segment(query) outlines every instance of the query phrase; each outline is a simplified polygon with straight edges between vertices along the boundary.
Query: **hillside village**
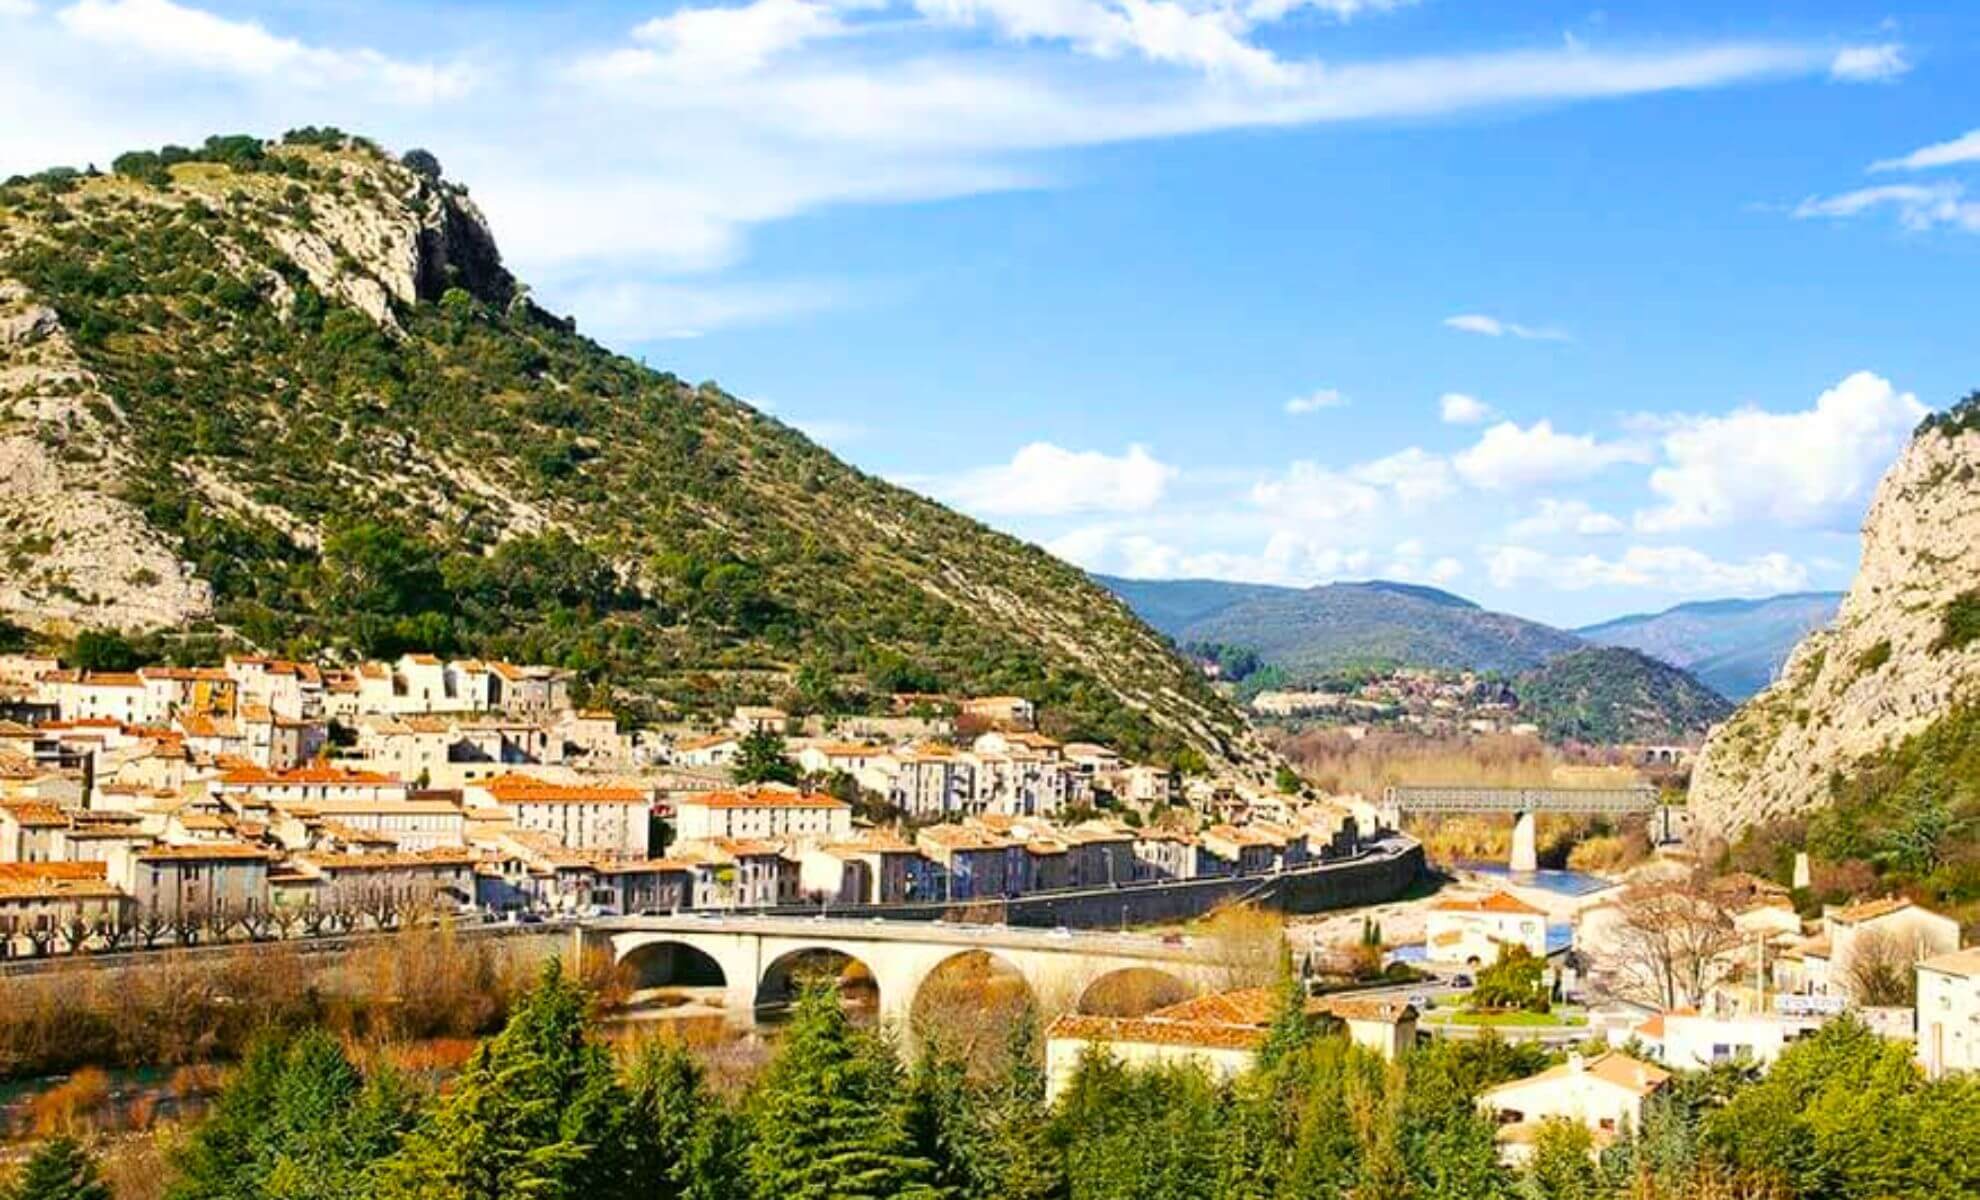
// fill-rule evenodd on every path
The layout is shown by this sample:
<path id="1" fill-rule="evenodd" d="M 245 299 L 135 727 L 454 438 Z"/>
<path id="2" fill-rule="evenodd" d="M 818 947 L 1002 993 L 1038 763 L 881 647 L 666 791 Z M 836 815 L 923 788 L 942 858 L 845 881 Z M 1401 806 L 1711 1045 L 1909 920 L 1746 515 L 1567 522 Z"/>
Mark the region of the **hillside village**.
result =
<path id="1" fill-rule="evenodd" d="M 574 708 L 566 671 L 413 653 L 345 668 L 242 655 L 208 667 L 143 667 L 127 672 L 74 670 L 40 654 L 0 656 L 0 936 L 15 955 L 384 927 L 446 911 L 485 920 L 816 904 L 834 906 L 994 900 L 1044 891 L 1276 871 L 1352 850 L 1358 825 L 1349 811 L 1127 762 L 1104 745 L 1059 742 L 1036 731 L 1036 706 L 1020 697 L 900 696 L 897 716 L 842 719 L 829 731 L 768 707 L 739 707 L 721 730 L 623 730 L 610 712 Z"/>

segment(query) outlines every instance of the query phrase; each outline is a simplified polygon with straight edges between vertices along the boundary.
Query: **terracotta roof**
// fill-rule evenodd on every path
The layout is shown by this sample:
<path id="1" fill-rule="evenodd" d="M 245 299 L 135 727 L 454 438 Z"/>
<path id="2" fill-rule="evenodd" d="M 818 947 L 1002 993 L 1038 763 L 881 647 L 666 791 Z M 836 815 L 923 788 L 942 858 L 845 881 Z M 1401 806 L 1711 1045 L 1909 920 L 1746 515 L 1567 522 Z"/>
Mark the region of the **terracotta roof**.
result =
<path id="1" fill-rule="evenodd" d="M 1268 987 L 1253 987 L 1202 996 L 1155 1010 L 1146 1015 L 1151 1019 L 1205 1022 L 1263 1027 L 1269 1025 L 1276 1012 L 1277 998 L 1275 989 Z"/>
<path id="2" fill-rule="evenodd" d="M 355 786 L 397 785 L 404 781 L 392 776 L 325 765 L 313 765 L 277 772 L 257 767 L 237 768 L 225 772 L 217 781 L 223 785 L 238 786 L 350 785 Z"/>
<path id="3" fill-rule="evenodd" d="M 1875 920 L 1915 906 L 1908 898 L 1894 896 L 1876 899 L 1847 906 L 1830 915 L 1835 921 L 1842 924 L 1855 924 Z"/>
<path id="4" fill-rule="evenodd" d="M 1007 839 L 987 830 L 958 825 L 935 825 L 918 830 L 917 839 L 951 850 L 980 850 L 1003 849 L 1011 844 Z"/>
<path id="5" fill-rule="evenodd" d="M 1471 898 L 1457 898 L 1439 901 L 1433 907 L 1434 911 L 1451 912 L 1484 913 L 1514 915 L 1544 915 L 1543 911 L 1503 891 L 1495 891 L 1483 897 Z"/>
<path id="6" fill-rule="evenodd" d="M 34 801 L 14 801 L 0 805 L 16 823 L 24 827 L 43 828 L 68 826 L 68 817 L 56 806 Z"/>
<path id="7" fill-rule="evenodd" d="M 1954 975 L 1970 978 L 1980 977 L 1980 945 L 1935 956 L 1924 960 L 1917 964 L 1919 969 L 1928 970 L 1941 974 Z"/>
<path id="8" fill-rule="evenodd" d="M 361 871 L 399 869 L 413 867 L 467 867 L 473 865 L 476 857 L 468 850 L 437 849 L 423 852 L 361 854 L 343 854 L 312 852 L 295 855 L 295 859 L 323 871 Z"/>
<path id="9" fill-rule="evenodd" d="M 1611 1051 L 1577 1064 L 1573 1060 L 1525 1078 L 1511 1081 L 1486 1090 L 1480 1095 L 1489 1096 L 1504 1091 L 1544 1082 L 1554 1082 L 1569 1078 L 1579 1073 L 1640 1095 L 1647 1095 L 1660 1087 L 1672 1077 L 1668 1071 L 1617 1051 Z"/>
<path id="10" fill-rule="evenodd" d="M 1092 1042 L 1187 1046 L 1200 1048 L 1250 1051 L 1258 1048 L 1264 1041 L 1266 1030 L 1263 1026 L 1164 1017 L 1159 1010 L 1144 1017 L 1130 1018 L 1067 1014 L 1056 1019 L 1048 1029 L 1048 1038 Z"/>
<path id="11" fill-rule="evenodd" d="M 640 874 L 656 874 L 688 871 L 691 865 L 684 860 L 676 858 L 635 860 L 602 860 L 597 863 L 599 873 L 607 875 Z"/>
<path id="12" fill-rule="evenodd" d="M 1393 997 L 1338 996 L 1327 999 L 1322 1006 L 1323 1010 L 1343 1020 L 1362 1021 L 1379 1021 L 1394 1024 L 1417 1016 L 1415 1008 L 1404 999 Z"/>
<path id="13" fill-rule="evenodd" d="M 525 775 L 512 773 L 487 780 L 478 785 L 499 803 L 557 803 L 646 804 L 650 799 L 648 792 L 639 788 L 555 783 Z"/>
<path id="14" fill-rule="evenodd" d="M 740 742 L 735 734 L 718 734 L 696 737 L 677 742 L 675 750 L 690 752 L 723 744 Z"/>
<path id="15" fill-rule="evenodd" d="M 180 860 L 270 860 L 273 856 L 269 851 L 247 844 L 214 841 L 182 846 L 156 846 L 139 852 L 136 857 L 141 861 Z"/>
<path id="16" fill-rule="evenodd" d="M 1653 1015 L 1634 1028 L 1635 1033 L 1647 1039 L 1654 1040 L 1661 1040 L 1665 1035 L 1665 1014 L 1660 1012 Z"/>
<path id="17" fill-rule="evenodd" d="M 722 791 L 682 796 L 676 802 L 678 807 L 699 806 L 718 809 L 756 808 L 789 808 L 850 809 L 849 803 L 827 794 L 780 790 L 764 788 L 749 792 L 737 791 Z"/>
<path id="18" fill-rule="evenodd" d="M 107 864 L 99 861 L 79 862 L 14 862 L 0 863 L 0 881 L 43 878 L 77 880 L 107 878 Z"/>

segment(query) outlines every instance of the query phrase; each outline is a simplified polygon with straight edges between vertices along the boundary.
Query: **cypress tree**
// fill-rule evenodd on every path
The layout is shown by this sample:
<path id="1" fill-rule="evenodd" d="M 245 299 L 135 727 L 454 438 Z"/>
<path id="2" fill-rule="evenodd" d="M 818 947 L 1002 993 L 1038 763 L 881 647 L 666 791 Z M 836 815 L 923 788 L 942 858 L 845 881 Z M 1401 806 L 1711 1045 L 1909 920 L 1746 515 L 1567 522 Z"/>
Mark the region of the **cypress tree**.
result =
<path id="1" fill-rule="evenodd" d="M 74 1138 L 60 1136 L 42 1143 L 27 1160 L 18 1177 L 6 1191 L 7 1200 L 111 1200 L 112 1194 L 107 1184 L 99 1177 L 94 1160 Z"/>
<path id="2" fill-rule="evenodd" d="M 811 983 L 800 994 L 780 1052 L 766 1072 L 750 1103 L 751 1137 L 745 1168 L 746 1193 L 761 1200 L 848 1200 L 922 1194 L 930 1164 L 917 1158 L 905 1127 L 900 1099 L 901 1072 L 891 1047 L 878 1036 L 854 1029 L 839 1005 L 836 990 L 827 983 Z"/>
<path id="3" fill-rule="evenodd" d="M 1296 1053 L 1311 1041 L 1315 1032 L 1314 1023 L 1307 1013 L 1305 986 L 1293 967 L 1290 950 L 1282 946 L 1277 984 L 1274 1016 L 1256 1056 L 1258 1068 L 1269 1073 L 1283 1060 Z"/>
<path id="4" fill-rule="evenodd" d="M 618 1200 L 642 1194 L 648 1182 L 636 1178 L 629 1099 L 616 1076 L 609 1053 L 591 1037 L 586 993 L 553 958 L 499 1035 L 480 1045 L 448 1095 L 408 1137 L 401 1151 L 381 1165 L 381 1196 L 391 1200 L 508 1200 L 520 1196 Z"/>
<path id="5" fill-rule="evenodd" d="M 1006 1035 L 1006 1072 L 1001 1086 L 988 1097 L 989 1144 L 985 1151 L 990 1161 L 984 1170 L 992 1195 L 1000 1200 L 1059 1200 L 1067 1192 L 1062 1150 L 1054 1143 L 1052 1124 L 1045 1100 L 1047 1085 L 1036 1007 L 1026 1004 Z"/>
<path id="6" fill-rule="evenodd" d="M 635 1177 L 645 1184 L 649 1200 L 677 1200 L 688 1193 L 692 1180 L 696 1142 L 718 1101 L 708 1094 L 700 1067 L 680 1043 L 656 1039 L 643 1044 L 627 1072 L 627 1089 L 632 1116 L 632 1148 Z"/>
<path id="7" fill-rule="evenodd" d="M 285 1045 L 278 1037 L 265 1036 L 254 1041 L 207 1115 L 173 1157 L 178 1175 L 166 1193 L 168 1200 L 258 1200 L 261 1181 L 256 1170 L 263 1122 L 274 1106 L 274 1100 L 283 1072 Z"/>

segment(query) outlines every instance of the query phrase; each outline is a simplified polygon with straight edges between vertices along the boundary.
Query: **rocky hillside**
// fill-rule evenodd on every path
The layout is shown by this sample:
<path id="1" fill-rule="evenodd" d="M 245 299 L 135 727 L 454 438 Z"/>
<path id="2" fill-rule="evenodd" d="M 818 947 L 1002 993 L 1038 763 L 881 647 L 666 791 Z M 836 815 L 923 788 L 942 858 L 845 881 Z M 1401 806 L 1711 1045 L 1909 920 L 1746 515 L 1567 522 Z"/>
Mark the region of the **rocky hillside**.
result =
<path id="1" fill-rule="evenodd" d="M 1704 832 L 1728 836 L 1767 820 L 1808 813 L 1844 793 L 1854 778 L 1869 772 L 1980 696 L 1980 394 L 1927 421 L 1882 481 L 1864 524 L 1860 570 L 1832 625 L 1804 640 L 1790 657 L 1778 682 L 1748 702 L 1713 734 L 1694 772 L 1691 803 Z"/>
<path id="2" fill-rule="evenodd" d="M 1684 743 L 1703 737 L 1709 728 L 1732 712 L 1732 703 L 1677 667 L 1626 647 L 1584 647 L 1555 657 L 1542 666 L 1519 676 L 1512 684 L 1522 719 L 1536 723 L 1549 740 L 1607 744 Z"/>
<path id="3" fill-rule="evenodd" d="M 286 651 L 388 654 L 412 647 L 563 663 L 581 672 L 598 699 L 710 709 L 744 698 L 788 698 L 817 707 L 868 705 L 892 689 L 1018 692 L 1042 701 L 1052 729 L 1153 755 L 1251 753 L 1236 714 L 1114 597 L 1045 553 L 859 471 L 711 385 L 695 386 L 608 352 L 528 302 L 464 187 L 445 181 L 430 155 L 397 160 L 335 131 L 300 130 L 273 144 L 240 137 L 121 157 L 108 177 L 56 170 L 0 186 L 0 618 L 57 633 L 95 627 L 211 636 Z"/>
<path id="4" fill-rule="evenodd" d="M 1584 644 L 1575 636 L 1539 623 L 1485 609 L 1464 598 L 1430 587 L 1381 581 L 1329 584 L 1305 589 L 1195 581 L 1143 581 L 1101 579 L 1141 615 L 1180 644 L 1240 645 L 1256 652 L 1263 665 L 1279 667 L 1293 683 L 1347 668 L 1399 666 L 1515 672 Z"/>

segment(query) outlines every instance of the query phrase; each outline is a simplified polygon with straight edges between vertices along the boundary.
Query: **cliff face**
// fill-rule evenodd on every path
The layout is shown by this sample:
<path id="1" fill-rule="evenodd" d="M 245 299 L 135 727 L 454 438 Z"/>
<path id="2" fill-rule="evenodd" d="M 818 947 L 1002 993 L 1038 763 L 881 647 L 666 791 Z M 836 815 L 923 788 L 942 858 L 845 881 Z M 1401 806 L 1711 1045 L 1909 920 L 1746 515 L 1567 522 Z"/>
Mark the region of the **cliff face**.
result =
<path id="1" fill-rule="evenodd" d="M 1712 734 L 1694 772 L 1690 803 L 1703 834 L 1727 837 L 1764 820 L 1803 813 L 1827 802 L 1832 778 L 1932 725 L 1956 703 L 1980 697 L 1980 638 L 1971 634 L 1980 618 L 1980 430 L 1971 398 L 1947 416 L 1922 428 L 1883 479 L 1864 523 L 1860 570 L 1833 623 L 1799 643 L 1775 684 L 1750 700 Z"/>
<path id="2" fill-rule="evenodd" d="M 1127 609 L 1064 562 L 852 467 L 712 385 L 694 386 L 609 352 L 530 304 L 463 188 L 334 131 L 306 130 L 277 143 L 243 137 L 121 156 L 109 177 L 57 171 L 0 184 L 0 617 L 39 628 L 206 629 L 256 644 L 340 654 L 390 654 L 409 648 L 557 662 L 581 670 L 617 700 L 705 711 L 792 694 L 813 707 L 881 707 L 892 690 L 1023 694 L 1039 701 L 1057 735 L 1103 739 L 1142 756 L 1264 761 L 1236 712 Z"/>

